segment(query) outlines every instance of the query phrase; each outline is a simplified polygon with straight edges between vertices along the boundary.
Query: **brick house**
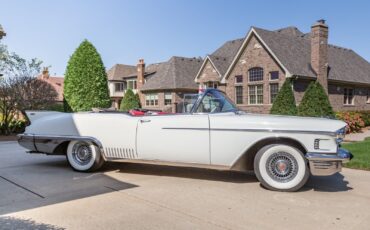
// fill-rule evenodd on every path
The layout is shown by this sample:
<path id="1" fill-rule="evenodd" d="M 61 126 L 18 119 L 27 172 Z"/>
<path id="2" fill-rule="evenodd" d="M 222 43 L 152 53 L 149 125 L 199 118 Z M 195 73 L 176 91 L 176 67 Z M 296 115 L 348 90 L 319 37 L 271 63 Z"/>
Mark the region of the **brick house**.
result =
<path id="1" fill-rule="evenodd" d="M 305 34 L 294 27 L 289 27 L 273 31 L 252 27 L 245 38 L 227 42 L 213 53 L 207 56 L 195 77 L 195 81 L 199 88 L 216 87 L 222 90 L 243 110 L 260 113 L 268 113 L 273 101 L 286 78 L 293 78 L 293 88 L 297 103 L 299 104 L 308 85 L 313 80 L 318 80 L 328 92 L 330 101 L 335 111 L 346 110 L 370 110 L 370 63 L 357 54 L 352 50 L 328 44 L 328 35 L 329 29 L 324 20 L 320 20 L 311 27 L 311 32 Z"/>
<path id="2" fill-rule="evenodd" d="M 139 88 L 141 88 L 146 81 L 147 78 L 157 71 L 158 67 L 163 63 L 157 63 L 149 65 L 146 67 L 143 59 L 140 59 L 136 66 L 123 64 L 117 64 L 115 65 L 107 71 L 108 83 L 109 93 L 112 100 L 112 108 L 119 109 L 120 104 L 123 97 L 127 90 L 130 89 L 135 93 L 139 93 Z"/>
<path id="3" fill-rule="evenodd" d="M 44 67 L 42 72 L 37 78 L 44 81 L 48 83 L 54 88 L 57 93 L 56 103 L 63 103 L 64 93 L 63 95 L 64 89 L 64 77 L 56 76 L 50 76 L 49 71 L 47 67 Z"/>
<path id="4" fill-rule="evenodd" d="M 122 99 L 127 89 L 131 89 L 136 93 L 137 86 L 136 77 L 137 73 L 136 68 L 135 66 L 121 64 L 117 64 L 107 71 L 108 81 L 109 94 L 112 100 L 112 107 L 118 109 Z"/>
<path id="5" fill-rule="evenodd" d="M 193 58 L 177 57 L 173 56 L 166 62 L 151 64 L 146 66 L 143 59 L 140 59 L 137 66 L 133 66 L 120 64 L 116 64 L 107 72 L 108 76 L 108 82 L 110 91 L 110 95 L 112 99 L 114 108 L 118 109 L 121 101 L 127 89 L 132 89 L 134 92 L 139 94 L 140 100 L 143 108 L 154 110 L 159 110 L 175 112 L 179 110 L 179 105 L 182 101 L 184 94 L 191 93 L 193 94 L 198 92 L 198 87 L 193 79 L 196 73 L 199 69 L 202 63 L 202 59 Z"/>

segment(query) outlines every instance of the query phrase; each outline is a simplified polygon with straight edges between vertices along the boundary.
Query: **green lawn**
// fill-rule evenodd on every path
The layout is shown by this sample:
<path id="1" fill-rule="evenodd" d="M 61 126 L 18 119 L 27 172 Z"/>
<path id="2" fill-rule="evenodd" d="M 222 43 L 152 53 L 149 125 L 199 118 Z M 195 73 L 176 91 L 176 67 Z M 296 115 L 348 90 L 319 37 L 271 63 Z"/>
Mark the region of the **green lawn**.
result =
<path id="1" fill-rule="evenodd" d="M 370 170 L 370 138 L 368 138 L 364 140 L 365 141 L 350 143 L 343 143 L 342 147 L 350 151 L 354 156 L 354 157 L 350 162 L 345 164 L 344 167 L 346 167 L 356 169 Z"/>

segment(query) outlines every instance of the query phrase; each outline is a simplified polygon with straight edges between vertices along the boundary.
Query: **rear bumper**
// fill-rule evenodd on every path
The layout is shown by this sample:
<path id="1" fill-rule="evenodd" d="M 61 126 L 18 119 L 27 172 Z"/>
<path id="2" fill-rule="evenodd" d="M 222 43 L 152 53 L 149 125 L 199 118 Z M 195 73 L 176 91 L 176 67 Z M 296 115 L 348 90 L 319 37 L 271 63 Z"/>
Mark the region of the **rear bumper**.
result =
<path id="1" fill-rule="evenodd" d="M 342 167 L 342 164 L 350 161 L 353 157 L 353 156 L 348 150 L 340 148 L 338 148 L 338 150 L 336 154 L 310 153 L 306 153 L 306 158 L 309 162 L 310 170 L 312 174 L 312 175 L 323 176 L 332 175 L 336 173 L 336 172 L 340 172 Z"/>

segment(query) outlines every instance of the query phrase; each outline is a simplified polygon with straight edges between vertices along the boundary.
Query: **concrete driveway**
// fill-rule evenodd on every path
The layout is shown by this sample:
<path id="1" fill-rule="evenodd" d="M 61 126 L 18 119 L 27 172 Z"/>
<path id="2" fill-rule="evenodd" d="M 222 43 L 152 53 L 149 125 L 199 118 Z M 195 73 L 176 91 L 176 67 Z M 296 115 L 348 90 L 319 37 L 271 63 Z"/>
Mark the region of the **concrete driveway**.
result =
<path id="1" fill-rule="evenodd" d="M 222 171 L 124 163 L 109 163 L 102 172 L 90 174 L 78 173 L 71 170 L 64 157 L 58 157 L 26 154 L 15 142 L 0 142 L 0 229 L 177 229 L 326 229 L 370 229 L 370 172 L 344 169 L 343 173 L 328 177 L 311 177 L 308 184 L 301 191 L 293 193 L 272 192 L 261 188 L 254 176 Z"/>

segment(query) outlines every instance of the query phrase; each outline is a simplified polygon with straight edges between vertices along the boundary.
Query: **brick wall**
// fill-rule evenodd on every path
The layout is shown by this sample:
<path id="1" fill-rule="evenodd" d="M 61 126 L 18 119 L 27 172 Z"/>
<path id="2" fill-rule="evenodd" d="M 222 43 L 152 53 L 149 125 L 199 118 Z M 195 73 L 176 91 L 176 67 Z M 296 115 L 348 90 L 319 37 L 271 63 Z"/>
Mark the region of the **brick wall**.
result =
<path id="1" fill-rule="evenodd" d="M 367 95 L 369 90 L 370 92 L 370 87 L 366 88 L 366 87 L 341 84 L 329 84 L 329 99 L 332 106 L 335 111 L 344 111 L 365 110 L 370 110 L 370 105 L 367 101 Z M 344 102 L 344 88 L 350 88 L 354 89 L 354 104 L 352 105 L 345 105 Z"/>
<path id="2" fill-rule="evenodd" d="M 239 75 L 243 75 L 243 83 L 238 85 L 243 85 L 243 104 L 236 105 L 241 109 L 249 112 L 264 113 L 268 113 L 271 107 L 270 100 L 270 83 L 278 83 L 280 88 L 285 80 L 285 73 L 279 66 L 255 36 L 252 36 L 250 40 L 245 48 L 242 52 L 241 56 L 238 58 L 237 63 L 233 68 L 227 80 L 225 89 L 228 96 L 235 102 L 235 76 Z M 255 85 L 258 84 L 263 84 L 263 105 L 249 105 L 248 100 L 248 85 Z M 248 75 L 248 70 L 254 67 L 259 67 L 263 68 L 264 72 L 264 76 L 263 81 L 259 82 L 249 82 Z M 270 71 L 279 71 L 279 79 L 277 80 L 270 81 Z"/>

